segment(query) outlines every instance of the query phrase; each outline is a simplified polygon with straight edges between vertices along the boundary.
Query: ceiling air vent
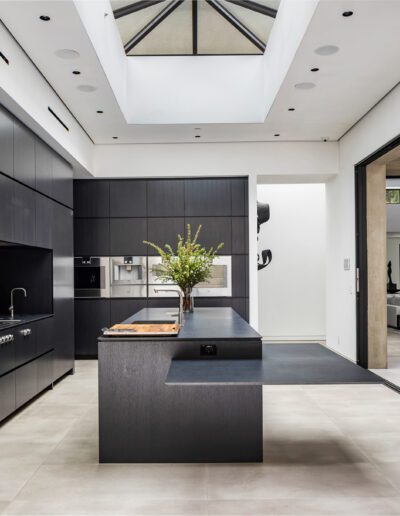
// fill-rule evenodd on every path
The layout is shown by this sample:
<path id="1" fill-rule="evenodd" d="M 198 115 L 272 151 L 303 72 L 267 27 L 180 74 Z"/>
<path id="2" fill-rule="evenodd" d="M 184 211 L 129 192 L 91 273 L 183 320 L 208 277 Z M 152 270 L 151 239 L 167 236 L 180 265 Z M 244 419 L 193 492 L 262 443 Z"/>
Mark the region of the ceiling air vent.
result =
<path id="1" fill-rule="evenodd" d="M 9 65 L 9 61 L 7 57 L 1 52 L 0 51 L 0 56 L 3 61 L 8 65 Z"/>
<path id="2" fill-rule="evenodd" d="M 68 127 L 56 113 L 49 107 L 48 108 L 49 112 L 53 115 L 58 122 L 68 131 L 69 131 L 69 129 Z"/>

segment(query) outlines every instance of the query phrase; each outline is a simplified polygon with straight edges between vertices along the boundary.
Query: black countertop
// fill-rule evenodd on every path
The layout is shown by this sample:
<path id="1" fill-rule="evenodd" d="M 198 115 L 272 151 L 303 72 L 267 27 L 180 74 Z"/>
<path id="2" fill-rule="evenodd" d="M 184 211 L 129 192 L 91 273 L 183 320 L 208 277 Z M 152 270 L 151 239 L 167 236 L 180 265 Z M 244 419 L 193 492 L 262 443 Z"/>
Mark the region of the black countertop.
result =
<path id="1" fill-rule="evenodd" d="M 48 318 L 53 316 L 53 314 L 15 314 L 14 320 L 9 319 L 6 323 L 0 323 L 0 331 L 5 330 L 9 330 L 15 327 L 27 324 L 43 319 Z M 9 318 L 9 315 L 0 315 L 0 320 L 3 319 Z"/>
<path id="2" fill-rule="evenodd" d="M 215 308 L 195 308 L 193 313 L 184 313 L 184 324 L 177 337 L 166 336 L 154 337 L 100 337 L 100 340 L 112 340 L 125 341 L 166 339 L 191 340 L 226 340 L 233 339 L 238 340 L 261 339 L 261 335 L 257 332 L 241 317 L 231 307 L 219 307 Z M 167 320 L 176 321 L 177 317 L 172 315 L 178 311 L 168 307 L 164 308 L 144 308 L 121 323 L 126 324 L 141 320 L 151 321 L 152 320 Z"/>

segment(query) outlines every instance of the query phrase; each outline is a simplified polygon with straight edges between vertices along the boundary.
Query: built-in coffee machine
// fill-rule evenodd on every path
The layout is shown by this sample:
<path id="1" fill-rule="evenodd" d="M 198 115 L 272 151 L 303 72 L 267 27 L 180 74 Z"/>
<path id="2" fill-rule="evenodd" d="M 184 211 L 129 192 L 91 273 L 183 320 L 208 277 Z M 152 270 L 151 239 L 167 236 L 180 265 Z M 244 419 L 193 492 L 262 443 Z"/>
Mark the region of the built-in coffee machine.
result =
<path id="1" fill-rule="evenodd" d="M 147 297 L 147 257 L 126 256 L 121 257 L 110 257 L 110 271 L 111 279 L 110 283 L 111 297 L 123 298 L 124 297 Z"/>

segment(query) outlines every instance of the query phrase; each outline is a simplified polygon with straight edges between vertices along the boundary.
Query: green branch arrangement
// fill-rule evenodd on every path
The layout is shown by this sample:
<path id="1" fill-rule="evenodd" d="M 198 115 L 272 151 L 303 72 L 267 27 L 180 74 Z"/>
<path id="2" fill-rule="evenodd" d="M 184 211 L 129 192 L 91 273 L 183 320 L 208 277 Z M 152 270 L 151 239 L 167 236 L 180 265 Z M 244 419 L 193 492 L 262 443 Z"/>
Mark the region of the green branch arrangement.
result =
<path id="1" fill-rule="evenodd" d="M 208 250 L 200 245 L 197 241 L 202 226 L 200 224 L 192 240 L 191 225 L 187 224 L 187 237 L 185 241 L 179 233 L 176 251 L 175 252 L 170 244 L 165 244 L 164 249 L 157 245 L 148 241 L 143 242 L 155 249 L 162 258 L 162 263 L 153 269 L 154 274 L 164 282 L 170 281 L 179 286 L 182 290 L 191 289 L 198 283 L 206 281 L 211 277 L 211 268 L 213 261 L 217 254 L 224 244 L 220 243 L 216 248 L 212 247 Z"/>

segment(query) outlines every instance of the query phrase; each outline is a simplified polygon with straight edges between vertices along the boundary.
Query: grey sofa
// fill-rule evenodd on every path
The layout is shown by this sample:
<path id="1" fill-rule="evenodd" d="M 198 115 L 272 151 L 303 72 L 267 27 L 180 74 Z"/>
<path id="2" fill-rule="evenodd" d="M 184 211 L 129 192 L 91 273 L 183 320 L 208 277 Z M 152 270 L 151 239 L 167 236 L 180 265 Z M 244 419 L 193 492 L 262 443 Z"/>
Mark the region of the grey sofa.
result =
<path id="1" fill-rule="evenodd" d="M 400 329 L 400 294 L 387 294 L 387 326 L 393 328 Z"/>

